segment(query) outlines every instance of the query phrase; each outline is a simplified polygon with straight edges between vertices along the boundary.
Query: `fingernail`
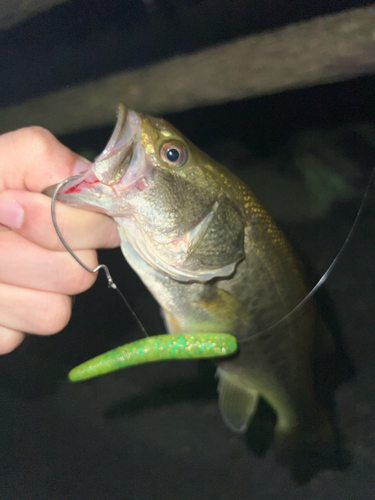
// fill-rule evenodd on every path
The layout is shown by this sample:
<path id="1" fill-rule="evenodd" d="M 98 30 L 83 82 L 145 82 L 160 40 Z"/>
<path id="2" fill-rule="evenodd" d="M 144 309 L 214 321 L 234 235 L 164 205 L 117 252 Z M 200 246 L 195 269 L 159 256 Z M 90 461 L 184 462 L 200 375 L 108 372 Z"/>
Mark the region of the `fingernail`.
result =
<path id="1" fill-rule="evenodd" d="M 74 166 L 73 167 L 73 175 L 79 175 L 85 172 L 91 168 L 92 163 L 86 159 L 80 156 L 79 156 L 76 161 Z"/>
<path id="2" fill-rule="evenodd" d="M 0 223 L 10 228 L 19 229 L 22 225 L 24 217 L 24 211 L 20 204 L 16 201 L 11 199 L 0 199 Z"/>

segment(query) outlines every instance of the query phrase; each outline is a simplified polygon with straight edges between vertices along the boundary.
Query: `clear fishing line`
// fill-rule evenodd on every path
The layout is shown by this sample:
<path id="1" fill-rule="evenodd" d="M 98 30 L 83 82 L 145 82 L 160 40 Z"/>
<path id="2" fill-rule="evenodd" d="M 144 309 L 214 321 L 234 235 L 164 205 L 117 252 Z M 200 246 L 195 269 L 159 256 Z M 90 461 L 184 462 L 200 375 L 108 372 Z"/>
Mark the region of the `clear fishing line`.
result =
<path id="1" fill-rule="evenodd" d="M 89 272 L 94 274 L 98 272 L 102 269 L 104 270 L 108 283 L 108 287 L 114 289 L 119 295 L 132 315 L 145 337 L 148 337 L 148 334 L 142 323 L 128 302 L 125 297 L 114 282 L 107 266 L 103 264 L 98 265 L 96 268 L 92 269 L 87 266 L 74 252 L 70 247 L 64 238 L 58 226 L 56 217 L 55 208 L 56 199 L 59 192 L 61 188 L 70 181 L 81 177 L 80 175 L 76 175 L 67 178 L 59 184 L 57 186 L 54 192 L 52 197 L 51 208 L 51 212 L 53 224 L 57 234 L 61 242 L 74 259 L 85 269 Z"/>

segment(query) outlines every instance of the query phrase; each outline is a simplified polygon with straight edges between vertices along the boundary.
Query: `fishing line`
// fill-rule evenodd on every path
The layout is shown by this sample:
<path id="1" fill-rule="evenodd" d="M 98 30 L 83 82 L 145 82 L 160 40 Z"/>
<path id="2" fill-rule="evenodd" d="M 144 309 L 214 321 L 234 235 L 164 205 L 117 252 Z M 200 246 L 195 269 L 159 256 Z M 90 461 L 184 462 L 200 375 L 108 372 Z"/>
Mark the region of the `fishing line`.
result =
<path id="1" fill-rule="evenodd" d="M 329 266 L 326 271 L 315 285 L 310 291 L 292 310 L 271 326 L 259 332 L 247 339 L 238 340 L 238 344 L 247 343 L 270 331 L 288 319 L 303 307 L 322 286 L 330 275 L 335 267 L 343 252 L 347 248 L 348 244 L 352 238 L 353 233 L 358 224 L 358 221 L 364 209 L 365 204 L 369 195 L 373 179 L 375 175 L 375 166 L 372 171 L 364 194 L 359 208 L 355 217 L 354 221 L 344 242 L 337 254 Z"/>
<path id="2" fill-rule="evenodd" d="M 142 323 L 122 293 L 114 282 L 107 266 L 103 264 L 98 265 L 96 268 L 92 269 L 87 266 L 74 252 L 67 243 L 64 238 L 58 226 L 56 217 L 55 208 L 56 199 L 59 192 L 62 187 L 70 181 L 78 178 L 82 176 L 76 175 L 69 177 L 57 185 L 52 197 L 51 208 L 51 212 L 53 224 L 57 234 L 61 242 L 74 259 L 85 269 L 89 272 L 93 274 L 97 273 L 101 268 L 105 272 L 108 283 L 108 287 L 114 289 L 119 295 L 132 315 L 141 330 L 146 337 L 148 337 L 148 334 Z"/>

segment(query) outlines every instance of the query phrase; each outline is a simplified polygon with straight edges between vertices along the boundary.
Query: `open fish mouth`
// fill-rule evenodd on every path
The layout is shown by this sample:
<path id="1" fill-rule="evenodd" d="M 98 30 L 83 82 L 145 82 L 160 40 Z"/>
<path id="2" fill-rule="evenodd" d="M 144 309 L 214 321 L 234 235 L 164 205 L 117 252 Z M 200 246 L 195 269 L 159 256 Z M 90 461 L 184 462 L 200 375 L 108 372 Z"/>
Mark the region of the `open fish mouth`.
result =
<path id="1" fill-rule="evenodd" d="M 76 178 L 69 181 L 59 190 L 57 200 L 74 207 L 104 213 L 112 217 L 123 216 L 130 211 L 123 195 L 126 191 L 142 179 L 146 169 L 145 153 L 141 141 L 141 116 L 120 103 L 117 112 L 117 122 L 113 132 L 105 148 L 89 170 Z M 52 198 L 57 185 L 48 188 L 42 192 Z"/>

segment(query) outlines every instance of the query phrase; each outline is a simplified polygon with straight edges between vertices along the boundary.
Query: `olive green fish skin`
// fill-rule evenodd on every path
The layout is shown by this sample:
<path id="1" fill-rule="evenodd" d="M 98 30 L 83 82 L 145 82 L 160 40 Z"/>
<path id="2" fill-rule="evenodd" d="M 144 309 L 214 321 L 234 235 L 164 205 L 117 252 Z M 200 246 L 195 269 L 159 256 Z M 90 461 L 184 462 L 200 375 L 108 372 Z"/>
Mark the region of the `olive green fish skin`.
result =
<path id="1" fill-rule="evenodd" d="M 81 381 L 120 369 L 144 363 L 174 359 L 199 359 L 226 356 L 230 355 L 236 352 L 237 348 L 237 344 L 236 340 L 233 336 L 224 334 L 190 334 L 170 335 L 164 335 L 154 336 L 143 339 L 121 346 L 96 357 L 72 369 L 69 374 L 69 379 L 73 382 Z"/>
<path id="2" fill-rule="evenodd" d="M 314 349 L 319 335 L 320 321 L 312 301 L 284 321 L 279 321 L 296 307 L 307 293 L 300 264 L 283 233 L 247 186 L 233 174 L 203 153 L 166 121 L 120 108 L 118 123 L 106 149 L 88 172 L 62 189 L 57 199 L 69 205 L 105 213 L 117 222 L 125 258 L 160 304 L 168 332 L 173 334 L 194 332 L 205 333 L 225 332 L 234 336 L 240 347 L 238 355 L 230 359 L 218 360 L 219 390 L 219 406 L 225 423 L 236 432 L 245 432 L 256 409 L 258 397 L 263 397 L 277 413 L 276 435 L 281 443 L 284 438 L 318 432 L 325 419 L 317 404 L 313 387 L 313 365 Z M 165 151 L 172 151 L 169 158 Z"/>

